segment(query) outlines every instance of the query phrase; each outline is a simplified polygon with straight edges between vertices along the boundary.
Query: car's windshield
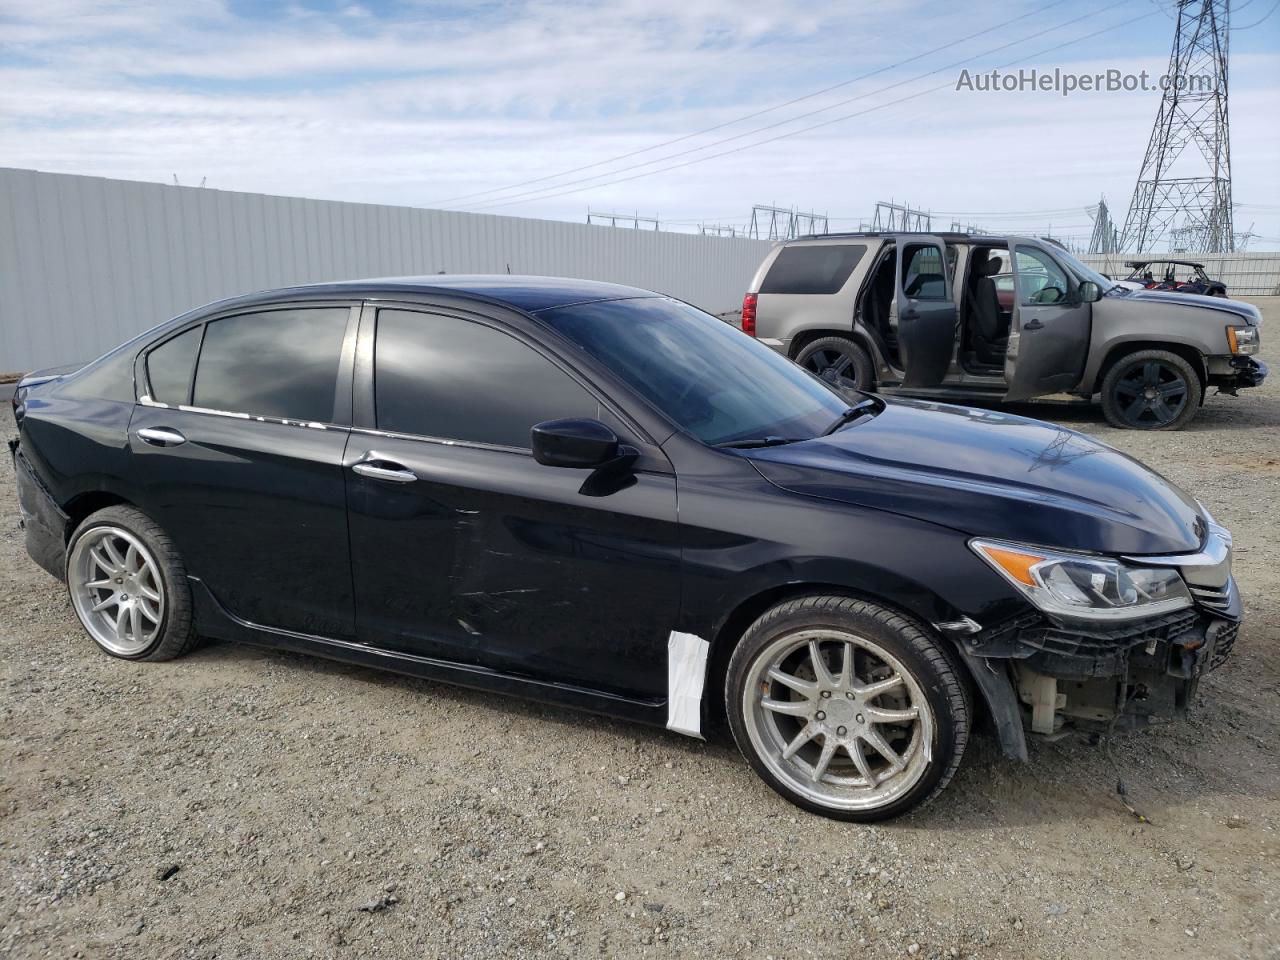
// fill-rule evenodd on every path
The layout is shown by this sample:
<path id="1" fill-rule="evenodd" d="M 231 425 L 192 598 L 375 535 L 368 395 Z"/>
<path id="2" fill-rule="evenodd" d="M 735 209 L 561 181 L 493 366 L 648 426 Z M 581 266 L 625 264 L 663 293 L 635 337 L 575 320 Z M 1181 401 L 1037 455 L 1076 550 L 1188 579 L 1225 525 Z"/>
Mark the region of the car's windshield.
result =
<path id="1" fill-rule="evenodd" d="M 538 316 L 614 373 L 682 429 L 710 445 L 774 438 L 781 440 L 807 439 L 824 433 L 853 400 L 722 321 L 684 303 L 657 297 L 595 302 L 541 311 Z"/>
<path id="2" fill-rule="evenodd" d="M 1117 283 L 1090 267 L 1085 265 L 1069 252 L 1060 248 L 1053 251 L 1054 256 L 1066 263 L 1078 279 L 1091 281 L 1097 284 L 1100 290 L 1105 292 L 1117 287 Z"/>

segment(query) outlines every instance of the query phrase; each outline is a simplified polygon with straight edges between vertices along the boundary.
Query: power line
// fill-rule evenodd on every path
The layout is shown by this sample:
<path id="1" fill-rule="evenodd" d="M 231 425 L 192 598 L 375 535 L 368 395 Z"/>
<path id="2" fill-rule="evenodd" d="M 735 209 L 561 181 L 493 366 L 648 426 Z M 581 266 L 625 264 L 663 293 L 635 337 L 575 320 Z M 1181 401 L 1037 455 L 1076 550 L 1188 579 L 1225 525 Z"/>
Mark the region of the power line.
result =
<path id="1" fill-rule="evenodd" d="M 1278 0 L 1263 17 L 1253 23 L 1229 28 L 1231 33 L 1240 30 L 1250 29 L 1259 25 L 1272 16 L 1280 6 L 1280 0 Z"/>
<path id="2" fill-rule="evenodd" d="M 698 157 L 665 167 L 601 183 L 564 190 L 553 188 L 558 192 L 548 193 L 533 199 L 544 200 L 580 192 L 584 190 L 627 182 L 729 155 L 747 149 L 751 149 L 858 117 L 886 107 L 895 106 L 931 93 L 950 88 L 952 84 L 948 82 L 897 99 L 872 106 L 868 108 L 795 130 L 785 132 L 766 139 L 702 157 Z M 1086 41 L 1131 22 L 1127 16 L 1124 20 L 1030 55 L 1002 65 L 996 69 L 1004 70 L 1035 58 L 1055 52 L 1065 47 Z M 484 205 L 476 209 L 484 209 L 507 205 L 520 200 L 507 200 Z M 1097 14 L 1089 13 L 1070 22 L 1092 18 Z M 977 59 L 994 51 L 988 51 L 969 59 Z M 940 69 L 951 69 L 960 64 L 954 64 Z M 940 71 L 931 71 L 920 76 L 926 76 Z M 1116 3 L 1109 10 L 1121 5 Z M 600 179 L 594 177 L 585 179 Z M 697 151 L 683 151 L 688 153 Z"/>
<path id="3" fill-rule="evenodd" d="M 694 132 L 620 155 L 551 174 L 502 186 L 429 203 L 428 206 L 441 205 L 507 191 L 606 165 L 689 140 L 817 97 L 905 65 L 1012 24 L 1026 18 L 1040 14 L 1067 1 L 1054 0 L 1044 6 L 918 54 L 813 92 L 761 110 L 746 114 Z"/>
<path id="4" fill-rule="evenodd" d="M 863 94 L 857 95 L 818 109 L 709 143 L 699 147 L 684 150 L 608 172 L 522 193 L 506 198 L 478 205 L 474 208 L 481 210 L 504 206 L 519 202 L 527 198 L 546 199 L 580 191 L 580 189 L 563 191 L 562 188 L 604 179 L 628 171 L 674 159 L 751 136 L 822 113 L 843 105 L 865 99 L 963 65 L 1095 16 L 1097 11 L 1070 18 L 1063 22 L 952 63 Z M 858 116 L 868 111 L 858 112 L 788 133 L 747 146 L 756 146 Z M 952 86 L 948 83 L 881 105 L 886 106 L 907 101 L 921 95 Z M 629 177 L 592 185 L 599 186 L 628 181 L 639 177 Z M 705 160 L 726 155 L 741 148 L 710 155 Z M 1057 47 L 1031 55 L 1040 56 L 1058 49 Z M 685 163 L 661 169 L 667 170 L 689 165 Z M 1014 65 L 1032 57 L 1023 57 L 1009 65 Z M 1121 4 L 1114 4 L 1105 9 L 1113 9 Z M 1089 36 L 1095 36 L 1103 31 L 1098 31 Z M 546 191 L 560 191 L 552 194 Z"/>

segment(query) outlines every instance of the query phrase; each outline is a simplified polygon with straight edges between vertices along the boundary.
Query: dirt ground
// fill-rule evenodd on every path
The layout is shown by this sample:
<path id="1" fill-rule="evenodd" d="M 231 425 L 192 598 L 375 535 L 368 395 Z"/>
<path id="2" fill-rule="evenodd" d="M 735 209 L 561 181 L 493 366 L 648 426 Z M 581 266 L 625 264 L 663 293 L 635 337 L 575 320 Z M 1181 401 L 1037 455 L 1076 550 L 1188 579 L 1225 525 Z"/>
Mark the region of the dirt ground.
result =
<path id="1" fill-rule="evenodd" d="M 1114 758 L 1148 824 L 1131 817 L 1114 795 L 1116 774 L 1101 750 L 1077 739 L 1033 745 L 1029 765 L 1004 760 L 988 735 L 978 737 L 948 792 L 917 816 L 875 827 L 837 824 L 795 810 L 762 785 L 727 741 L 704 744 L 665 732 L 302 657 L 214 643 L 175 663 L 136 666 L 99 654 L 77 624 L 63 589 L 24 556 L 8 461 L 0 469 L 0 956 L 65 958 L 542 957 L 1279 957 L 1280 948 L 1280 379 L 1265 388 L 1212 399 L 1186 432 L 1154 435 L 1112 431 L 1096 410 L 1034 406 L 1016 411 L 1061 421 L 1138 456 L 1203 499 L 1236 536 L 1236 569 L 1249 618 L 1231 661 L 1203 683 L 1201 702 L 1190 720 L 1120 738 Z"/>

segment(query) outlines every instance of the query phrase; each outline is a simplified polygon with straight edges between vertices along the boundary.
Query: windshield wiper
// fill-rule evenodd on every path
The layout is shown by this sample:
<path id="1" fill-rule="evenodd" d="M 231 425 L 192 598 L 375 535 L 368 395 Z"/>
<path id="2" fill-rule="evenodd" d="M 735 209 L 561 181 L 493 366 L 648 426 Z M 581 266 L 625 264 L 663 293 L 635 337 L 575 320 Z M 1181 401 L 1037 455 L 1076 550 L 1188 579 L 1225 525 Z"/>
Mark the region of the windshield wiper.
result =
<path id="1" fill-rule="evenodd" d="M 850 422 L 864 416 L 877 414 L 881 408 L 882 402 L 877 398 L 868 396 L 849 407 L 827 428 L 821 433 L 823 437 L 831 434 Z"/>
<path id="2" fill-rule="evenodd" d="M 786 438 L 778 436 L 765 436 L 765 437 L 745 439 L 714 444 L 716 448 L 737 449 L 748 449 L 775 446 L 798 442 L 801 438 Z"/>

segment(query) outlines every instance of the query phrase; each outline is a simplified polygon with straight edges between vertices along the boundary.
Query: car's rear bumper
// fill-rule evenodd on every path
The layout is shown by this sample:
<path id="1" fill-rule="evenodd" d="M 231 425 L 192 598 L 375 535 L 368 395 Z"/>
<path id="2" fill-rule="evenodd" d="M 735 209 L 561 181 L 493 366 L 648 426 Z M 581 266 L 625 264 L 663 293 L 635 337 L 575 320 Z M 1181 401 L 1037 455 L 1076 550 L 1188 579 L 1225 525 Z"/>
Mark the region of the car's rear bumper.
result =
<path id="1" fill-rule="evenodd" d="M 62 511 L 39 479 L 22 453 L 18 441 L 10 441 L 10 449 L 14 464 L 20 513 L 20 524 L 25 534 L 25 542 L 28 553 L 41 567 L 60 580 L 65 577 L 65 560 L 67 515 Z"/>

